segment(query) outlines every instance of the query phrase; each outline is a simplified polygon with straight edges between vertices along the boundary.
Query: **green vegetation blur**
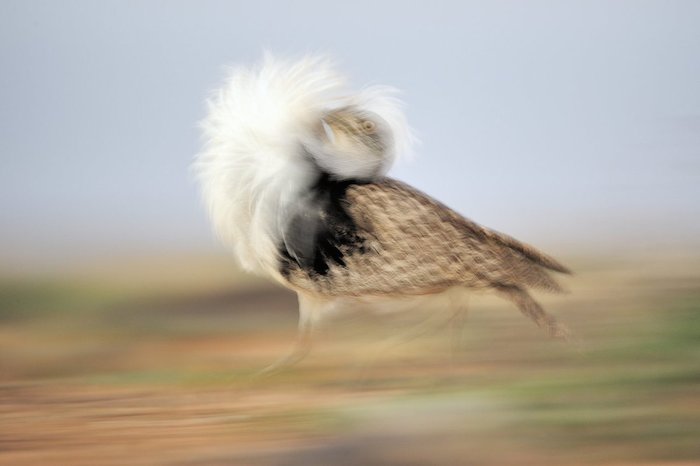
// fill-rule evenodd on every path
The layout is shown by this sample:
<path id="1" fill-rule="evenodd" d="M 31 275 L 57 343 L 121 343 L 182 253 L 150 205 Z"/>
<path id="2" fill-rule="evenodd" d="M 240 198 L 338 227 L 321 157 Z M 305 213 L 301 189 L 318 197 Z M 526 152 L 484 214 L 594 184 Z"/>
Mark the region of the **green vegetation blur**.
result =
<path id="1" fill-rule="evenodd" d="M 547 308 L 570 327 L 577 338 L 569 344 L 551 340 L 507 303 L 485 296 L 474 296 L 464 328 L 442 320 L 416 338 L 399 338 L 442 310 L 428 308 L 413 315 L 376 315 L 362 311 L 328 319 L 309 356 L 296 366 L 265 377 L 255 374 L 287 351 L 294 338 L 297 315 L 294 294 L 241 273 L 225 258 L 174 258 L 128 261 L 59 274 L 17 277 L 6 273 L 0 284 L 0 464 L 505 464 L 689 464 L 700 459 L 700 262 L 686 253 L 658 258 L 569 258 L 576 275 L 564 279 L 568 294 L 540 297 Z"/>

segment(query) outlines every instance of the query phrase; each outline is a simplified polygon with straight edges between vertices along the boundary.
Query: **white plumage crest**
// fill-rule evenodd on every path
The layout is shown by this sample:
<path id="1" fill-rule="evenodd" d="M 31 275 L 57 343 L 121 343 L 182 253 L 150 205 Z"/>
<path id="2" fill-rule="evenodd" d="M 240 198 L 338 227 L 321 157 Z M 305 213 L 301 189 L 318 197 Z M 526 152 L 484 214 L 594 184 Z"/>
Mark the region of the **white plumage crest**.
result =
<path id="1" fill-rule="evenodd" d="M 268 273 L 277 277 L 277 250 L 283 238 L 288 213 L 316 176 L 302 147 L 302 142 L 309 139 L 326 111 L 351 105 L 376 113 L 389 124 L 393 138 L 393 145 L 382 168 L 386 172 L 397 155 L 408 152 L 412 138 L 394 88 L 374 86 L 353 94 L 349 91 L 344 78 L 336 72 L 330 61 L 323 57 L 306 57 L 297 61 L 278 60 L 267 54 L 258 66 L 233 68 L 222 88 L 213 93 L 208 100 L 208 114 L 202 123 L 205 144 L 193 167 L 201 183 L 203 196 L 218 235 L 233 251 L 243 267 L 251 271 Z"/>

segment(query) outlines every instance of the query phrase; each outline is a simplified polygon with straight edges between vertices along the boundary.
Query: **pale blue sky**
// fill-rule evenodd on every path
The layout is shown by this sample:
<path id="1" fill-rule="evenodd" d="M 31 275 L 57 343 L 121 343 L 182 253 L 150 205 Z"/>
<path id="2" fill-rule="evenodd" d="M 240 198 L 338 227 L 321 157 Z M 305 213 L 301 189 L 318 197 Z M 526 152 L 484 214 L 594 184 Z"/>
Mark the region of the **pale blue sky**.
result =
<path id="1" fill-rule="evenodd" d="M 200 143 L 196 124 L 204 115 L 203 97 L 222 80 L 224 65 L 257 60 L 264 48 L 287 57 L 315 51 L 332 54 L 357 85 L 378 83 L 403 88 L 410 121 L 423 141 L 414 159 L 393 171 L 393 175 L 416 185 L 476 221 L 537 244 L 584 248 L 606 241 L 632 248 L 671 246 L 690 242 L 700 235 L 700 1 L 665 1 L 355 2 L 11 1 L 1 0 L 0 13 L 0 261 L 20 263 L 47 257 L 61 260 L 109 253 L 217 250 L 187 166 Z"/>

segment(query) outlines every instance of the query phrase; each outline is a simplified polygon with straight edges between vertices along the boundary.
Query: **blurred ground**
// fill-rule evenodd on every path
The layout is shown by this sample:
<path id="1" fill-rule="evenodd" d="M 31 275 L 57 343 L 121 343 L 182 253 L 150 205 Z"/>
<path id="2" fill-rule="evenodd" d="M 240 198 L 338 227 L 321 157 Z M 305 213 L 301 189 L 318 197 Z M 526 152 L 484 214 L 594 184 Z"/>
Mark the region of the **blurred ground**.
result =
<path id="1" fill-rule="evenodd" d="M 541 298 L 548 308 L 570 326 L 580 339 L 579 346 L 551 341 L 507 303 L 475 296 L 459 350 L 453 355 L 449 328 L 438 328 L 424 336 L 389 348 L 386 339 L 415 325 L 422 316 L 341 316 L 327 325 L 311 355 L 296 367 L 265 378 L 254 378 L 255 372 L 286 352 L 294 337 L 296 318 L 295 296 L 272 285 L 235 272 L 227 258 L 186 258 L 134 261 L 48 277 L 4 275 L 0 285 L 0 464 L 239 464 L 243 465 L 502 464 L 697 464 L 700 454 L 700 260 L 686 253 L 642 258 L 562 258 L 576 270 L 576 276 L 563 279 L 571 294 Z"/>

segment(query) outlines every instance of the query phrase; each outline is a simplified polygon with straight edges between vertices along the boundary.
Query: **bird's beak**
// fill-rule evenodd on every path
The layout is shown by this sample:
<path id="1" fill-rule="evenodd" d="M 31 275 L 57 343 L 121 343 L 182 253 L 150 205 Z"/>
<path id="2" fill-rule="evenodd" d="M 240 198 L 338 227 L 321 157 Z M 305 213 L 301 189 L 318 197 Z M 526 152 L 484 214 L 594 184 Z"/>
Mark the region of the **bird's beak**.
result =
<path id="1" fill-rule="evenodd" d="M 333 144 L 335 143 L 335 137 L 334 133 L 332 129 L 324 119 L 321 120 L 322 127 L 327 138 L 330 143 Z"/>

